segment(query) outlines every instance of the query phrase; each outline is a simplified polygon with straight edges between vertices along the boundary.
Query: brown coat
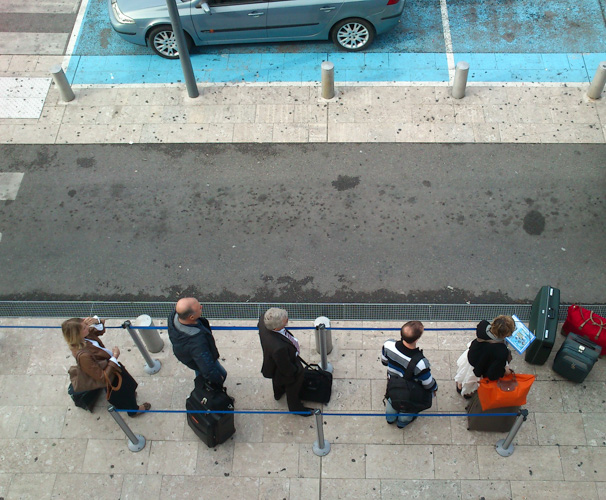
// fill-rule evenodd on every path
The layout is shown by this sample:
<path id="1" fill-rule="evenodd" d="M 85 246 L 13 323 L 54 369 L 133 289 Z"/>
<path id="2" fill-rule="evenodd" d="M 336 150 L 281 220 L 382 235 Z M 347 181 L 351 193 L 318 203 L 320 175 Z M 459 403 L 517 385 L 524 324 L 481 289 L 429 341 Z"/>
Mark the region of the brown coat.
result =
<path id="1" fill-rule="evenodd" d="M 113 382 L 115 373 L 121 373 L 120 367 L 109 361 L 110 355 L 103 350 L 96 347 L 89 342 L 85 342 L 84 348 L 80 349 L 71 349 L 72 353 L 80 365 L 80 369 L 92 378 L 99 382 L 99 387 L 106 387 L 106 380 L 105 373 L 108 379 Z M 101 332 L 95 332 L 89 333 L 86 338 L 98 342 L 100 346 L 105 347 L 99 336 L 106 332 L 104 330 Z"/>

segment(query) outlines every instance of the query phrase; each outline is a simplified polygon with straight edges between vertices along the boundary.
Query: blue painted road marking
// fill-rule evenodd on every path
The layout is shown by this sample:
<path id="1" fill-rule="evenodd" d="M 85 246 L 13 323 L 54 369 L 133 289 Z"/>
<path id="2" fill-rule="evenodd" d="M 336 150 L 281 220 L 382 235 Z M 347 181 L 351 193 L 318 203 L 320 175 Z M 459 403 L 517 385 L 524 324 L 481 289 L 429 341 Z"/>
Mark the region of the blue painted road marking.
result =
<path id="1" fill-rule="evenodd" d="M 597 0 L 582 2 L 570 0 L 532 0 L 513 2 L 455 0 L 447 4 L 455 63 L 464 60 L 470 63 L 469 82 L 587 82 L 592 78 L 598 63 L 606 58 L 606 27 Z M 319 81 L 321 61 L 329 60 L 335 63 L 335 77 L 336 81 L 375 82 L 447 82 L 449 75 L 439 2 L 409 0 L 400 24 L 392 31 L 377 38 L 369 50 L 362 53 L 332 52 L 336 49 L 332 43 L 283 43 L 198 47 L 192 51 L 192 62 L 198 82 L 221 83 L 257 82 L 261 83 L 284 82 L 304 83 Z M 179 61 L 166 60 L 152 54 L 148 48 L 129 44 L 114 33 L 109 22 L 105 0 L 89 0 L 67 73 L 73 84 L 136 84 L 181 82 L 183 78 Z"/>

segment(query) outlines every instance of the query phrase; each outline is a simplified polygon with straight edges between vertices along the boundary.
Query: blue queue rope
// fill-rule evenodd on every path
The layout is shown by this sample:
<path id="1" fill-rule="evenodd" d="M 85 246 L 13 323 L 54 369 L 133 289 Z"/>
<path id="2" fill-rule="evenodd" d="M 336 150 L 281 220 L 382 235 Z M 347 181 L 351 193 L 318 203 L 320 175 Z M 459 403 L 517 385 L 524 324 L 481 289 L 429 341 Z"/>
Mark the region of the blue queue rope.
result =
<path id="1" fill-rule="evenodd" d="M 309 415 L 311 412 L 303 411 L 292 412 L 288 411 L 273 411 L 251 410 L 152 410 L 141 410 L 136 413 L 171 413 L 175 414 L 179 413 L 188 414 L 281 414 L 304 415 Z M 491 413 L 489 414 L 465 413 L 390 413 L 389 416 L 407 416 L 430 417 L 485 417 L 508 416 L 517 416 L 517 413 Z M 375 417 L 385 417 L 386 413 L 352 413 L 332 412 L 324 413 L 323 411 L 322 416 Z M 116 409 L 113 411 L 120 412 L 132 412 L 135 410 Z"/>
<path id="2" fill-rule="evenodd" d="M 385 328 L 363 327 L 331 327 L 330 330 L 355 331 L 400 331 L 400 328 Z M 0 328 L 25 329 L 60 329 L 62 326 L 56 326 L 44 325 L 34 326 L 0 325 Z M 220 330 L 257 330 L 257 326 L 211 326 L 213 331 Z M 424 331 L 475 331 L 475 328 L 470 328 L 457 327 L 453 328 L 425 328 Z M 168 326 L 135 326 L 131 325 L 131 328 L 139 330 L 167 330 Z M 315 327 L 289 327 L 289 330 L 315 330 Z M 123 329 L 123 326 L 106 326 L 106 329 Z"/>

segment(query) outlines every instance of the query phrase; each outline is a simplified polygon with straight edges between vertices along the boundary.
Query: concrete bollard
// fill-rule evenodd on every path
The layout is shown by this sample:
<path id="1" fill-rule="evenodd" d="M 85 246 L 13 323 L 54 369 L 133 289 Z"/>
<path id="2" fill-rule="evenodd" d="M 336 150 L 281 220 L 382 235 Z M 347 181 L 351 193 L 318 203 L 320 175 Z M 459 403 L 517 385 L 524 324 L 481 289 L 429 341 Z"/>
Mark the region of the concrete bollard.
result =
<path id="1" fill-rule="evenodd" d="M 158 330 L 151 329 L 150 327 L 154 326 L 152 318 L 148 315 L 144 314 L 137 317 L 133 325 L 146 345 L 149 352 L 156 353 L 161 351 L 164 346 L 164 343 Z M 137 327 L 148 327 L 144 329 L 140 329 Z"/>
<path id="2" fill-rule="evenodd" d="M 61 99 L 65 102 L 71 101 L 75 99 L 75 95 L 69 83 L 63 70 L 61 65 L 54 65 L 50 70 L 53 79 L 60 93 Z"/>
<path id="3" fill-rule="evenodd" d="M 606 61 L 599 62 L 599 64 L 593 79 L 589 88 L 587 92 L 587 96 L 592 99 L 600 99 L 602 93 L 606 84 Z"/>
<path id="4" fill-rule="evenodd" d="M 335 97 L 334 80 L 334 65 L 332 62 L 324 61 L 321 65 L 321 74 L 322 98 L 327 99 L 331 99 Z"/>
<path id="5" fill-rule="evenodd" d="M 461 99 L 465 96 L 465 92 L 469 69 L 469 63 L 462 61 L 456 64 L 455 75 L 452 90 L 452 96 L 457 99 Z"/>

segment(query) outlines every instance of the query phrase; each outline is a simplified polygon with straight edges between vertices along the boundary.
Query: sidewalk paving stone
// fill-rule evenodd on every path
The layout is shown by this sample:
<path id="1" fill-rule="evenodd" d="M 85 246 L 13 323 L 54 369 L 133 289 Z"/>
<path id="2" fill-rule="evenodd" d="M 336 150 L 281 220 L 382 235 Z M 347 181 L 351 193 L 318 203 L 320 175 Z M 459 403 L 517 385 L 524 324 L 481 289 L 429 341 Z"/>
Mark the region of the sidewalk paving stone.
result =
<path id="1" fill-rule="evenodd" d="M 190 429 L 183 414 L 155 413 L 124 419 L 134 432 L 146 436 L 146 446 L 140 453 L 129 452 L 125 436 L 107 410 L 105 400 L 100 398 L 92 414 L 75 407 L 66 393 L 68 381 L 66 370 L 73 362 L 55 329 L 33 329 L 24 337 L 21 329 L 0 329 L 0 351 L 14 361 L 2 364 L 1 384 L 16 390 L 0 395 L 0 494 L 5 498 L 78 498 L 83 481 L 91 485 L 92 494 L 100 498 L 197 498 L 203 497 L 288 499 L 375 498 L 379 499 L 422 498 L 550 499 L 599 498 L 606 483 L 606 420 L 603 399 L 606 372 L 599 362 L 583 384 L 572 384 L 550 371 L 555 350 L 544 366 L 529 365 L 516 353 L 512 363 L 518 372 L 538 373 L 528 399 L 529 416 L 514 440 L 515 454 L 507 459 L 496 454 L 494 445 L 505 433 L 467 431 L 467 417 L 421 417 L 402 431 L 384 421 L 385 370 L 380 361 L 380 348 L 385 339 L 397 337 L 398 332 L 386 330 L 400 324 L 381 322 L 334 322 L 333 326 L 370 327 L 377 331 L 332 330 L 333 349 L 328 358 L 335 370 L 332 400 L 324 408 L 324 435 L 331 444 L 331 452 L 321 459 L 311 451 L 316 438 L 315 419 L 281 414 L 235 414 L 236 434 L 223 444 L 209 449 Z M 214 324 L 252 326 L 251 330 L 216 330 L 217 344 L 228 372 L 227 387 L 239 410 L 286 410 L 285 398 L 275 402 L 270 382 L 260 376 L 261 352 L 253 321 L 210 323 Z M 166 344 L 161 352 L 151 354 L 162 362 L 162 370 L 151 377 L 143 372 L 144 361 L 123 329 L 108 330 L 107 343 L 121 346 L 121 358 L 139 383 L 139 400 L 152 402 L 152 409 L 180 410 L 193 387 L 192 372 L 174 359 L 165 330 L 160 334 Z M 420 342 L 440 386 L 432 411 L 464 413 L 466 401 L 456 393 L 452 376 L 455 361 L 474 334 L 470 331 L 426 331 Z M 296 331 L 306 360 L 319 361 L 311 329 Z M 60 324 L 61 319 L 1 319 L 0 325 Z M 476 326 L 468 324 L 427 323 L 426 327 L 451 328 Z M 46 374 L 40 352 L 52 353 Z M 329 415 L 335 412 L 353 413 L 348 416 Z M 377 416 L 353 416 L 370 412 Z"/>

